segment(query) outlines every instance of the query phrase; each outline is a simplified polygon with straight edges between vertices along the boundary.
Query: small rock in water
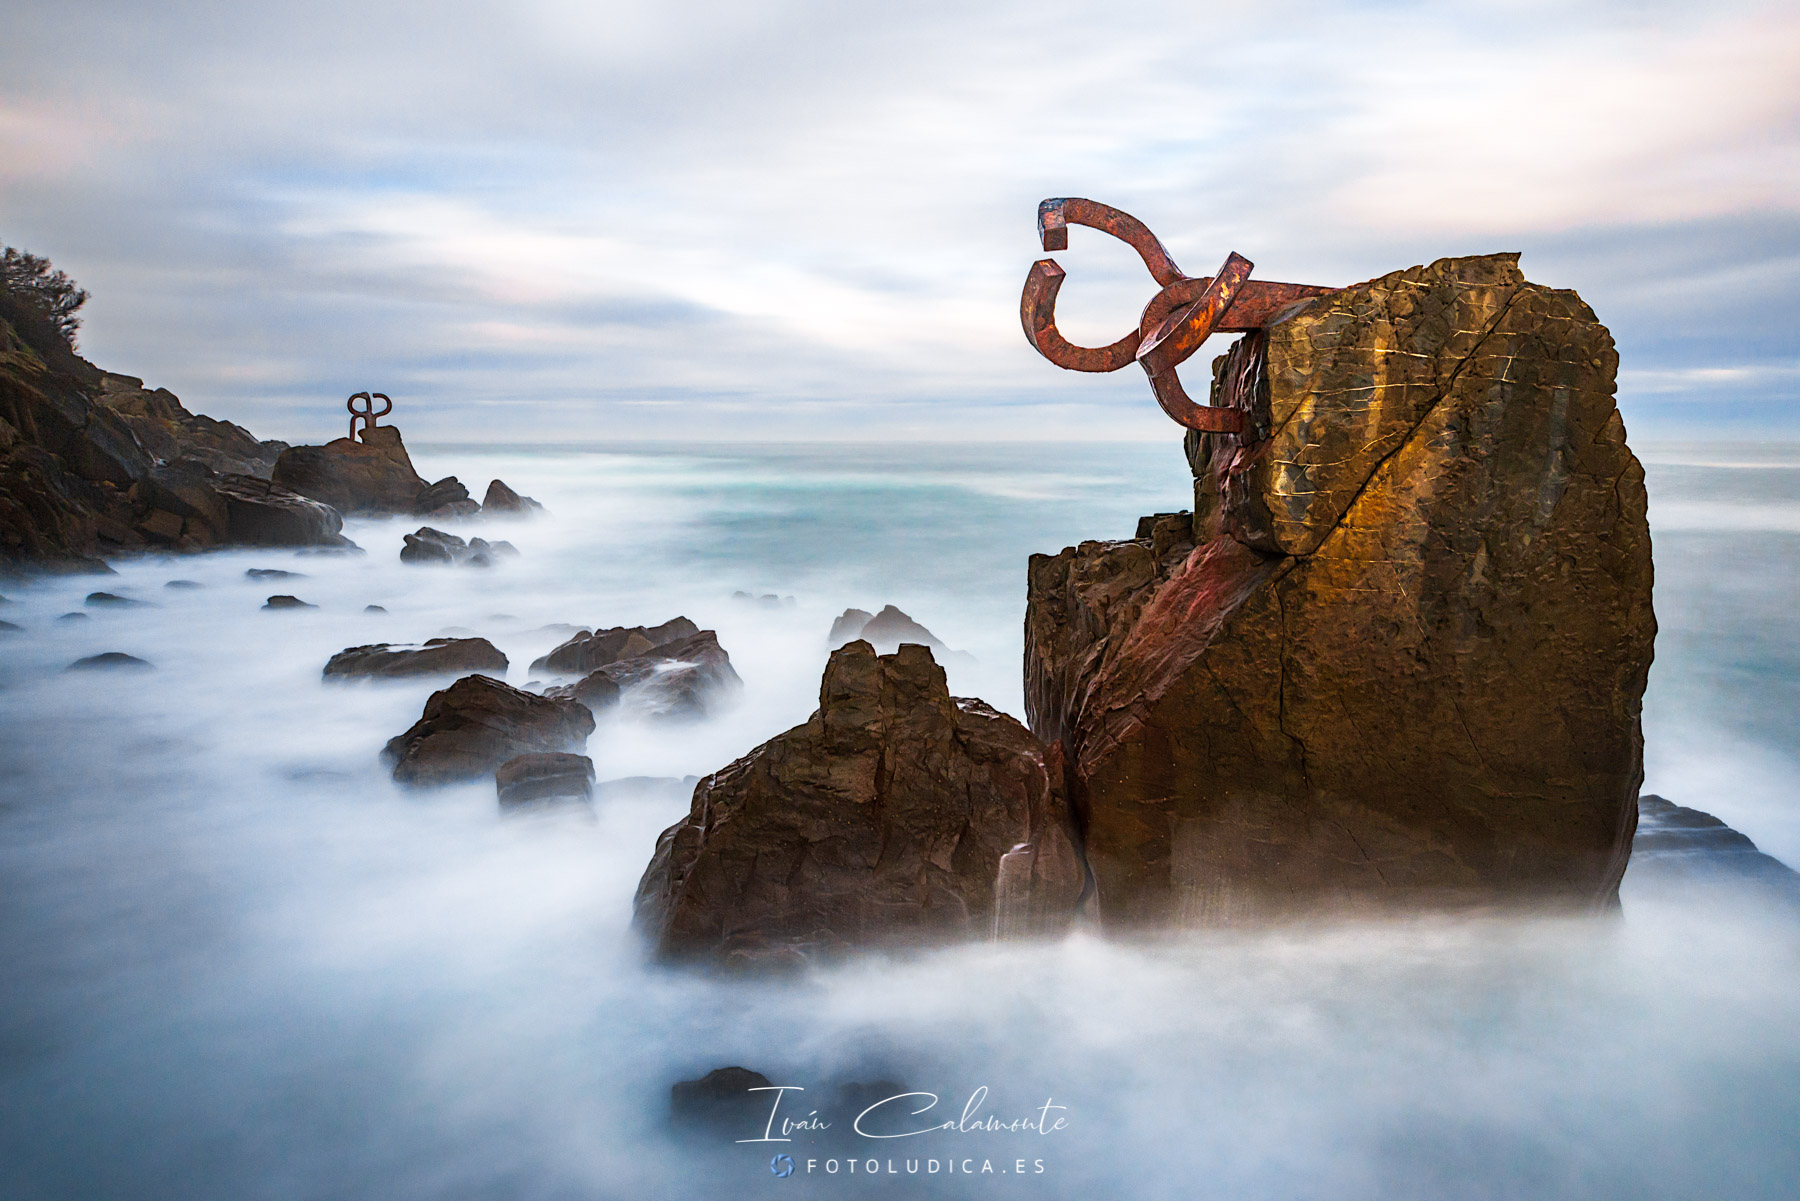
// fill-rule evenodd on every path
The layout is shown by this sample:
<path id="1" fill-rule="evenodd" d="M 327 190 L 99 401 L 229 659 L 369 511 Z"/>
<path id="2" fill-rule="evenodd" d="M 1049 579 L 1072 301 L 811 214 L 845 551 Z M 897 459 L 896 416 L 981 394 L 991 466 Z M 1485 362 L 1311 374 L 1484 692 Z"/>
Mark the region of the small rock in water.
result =
<path id="1" fill-rule="evenodd" d="M 85 603 L 90 606 L 111 607 L 134 607 L 143 606 L 147 602 L 106 592 L 95 592 L 89 594 L 85 599 Z"/>
<path id="2" fill-rule="evenodd" d="M 305 602 L 292 595 L 277 595 L 268 597 L 265 604 L 262 608 L 266 610 L 293 609 L 308 609 L 317 608 L 318 606 Z"/>
<path id="3" fill-rule="evenodd" d="M 635 638 L 628 640 L 624 649 L 632 654 L 592 671 L 576 684 L 547 690 L 545 695 L 578 699 L 596 711 L 619 703 L 629 689 L 631 710 L 643 716 L 654 718 L 694 718 L 707 716 L 723 694 L 741 687 L 742 682 L 713 631 L 707 630 L 652 647 Z"/>
<path id="4" fill-rule="evenodd" d="M 619 660 L 643 654 L 658 646 L 699 633 L 699 627 L 688 618 L 678 617 L 654 627 L 617 627 L 576 635 L 531 665 L 533 671 L 545 670 L 568 675 L 585 674 Z"/>
<path id="5" fill-rule="evenodd" d="M 516 755 L 541 751 L 579 751 L 594 728 L 593 714 L 580 702 L 536 696 L 482 675 L 470 675 L 429 697 L 420 720 L 404 733 L 388 741 L 382 759 L 392 765 L 395 782 L 411 785 L 432 785 L 482 778 Z"/>
<path id="6" fill-rule="evenodd" d="M 431 484 L 420 490 L 414 502 L 413 511 L 415 515 L 439 518 L 452 518 L 470 516 L 480 511 L 480 505 L 472 500 L 466 487 L 455 477 L 450 476 Z"/>
<path id="7" fill-rule="evenodd" d="M 508 658 L 489 642 L 480 638 L 432 638 L 420 646 L 373 644 L 348 648 L 332 656 L 323 670 L 324 679 L 375 678 L 394 678 L 437 674 L 496 673 L 503 676 L 508 666 Z"/>
<path id="8" fill-rule="evenodd" d="M 23 627 L 11 622 L 0 620 L 0 632 L 4 632 L 9 633 L 22 631 Z"/>
<path id="9" fill-rule="evenodd" d="M 496 770 L 496 785 L 498 800 L 503 807 L 562 799 L 591 800 L 595 773 L 591 759 L 584 755 L 554 752 L 538 752 L 514 756 Z"/>
<path id="10" fill-rule="evenodd" d="M 370 604 L 365 606 L 363 612 L 369 614 L 385 614 L 388 612 L 384 607 L 377 604 Z"/>
<path id="11" fill-rule="evenodd" d="M 301 578 L 307 578 L 305 573 L 294 572 L 281 569 L 263 568 L 246 569 L 245 576 L 252 580 L 263 580 Z"/>
<path id="12" fill-rule="evenodd" d="M 89 620 L 89 615 L 85 613 L 77 611 L 72 611 L 59 616 L 56 620 L 65 622 L 70 621 L 84 621 Z"/>
<path id="13" fill-rule="evenodd" d="M 121 652 L 107 652 L 82 658 L 70 664 L 66 670 L 73 671 L 104 670 L 141 670 L 150 669 L 154 666 L 146 660 Z"/>
<path id="14" fill-rule="evenodd" d="M 188 579 L 175 579 L 167 581 L 164 585 L 164 589 L 187 590 L 193 590 L 205 587 L 200 582 Z"/>
<path id="15" fill-rule="evenodd" d="M 481 505 L 483 515 L 529 516 L 543 511 L 543 506 L 535 500 L 517 493 L 500 480 L 496 479 L 491 481 Z"/>
<path id="16" fill-rule="evenodd" d="M 517 555 L 517 550 L 508 542 L 489 542 L 478 537 L 467 542 L 458 536 L 428 527 L 421 527 L 418 531 L 404 536 L 405 544 L 400 553 L 401 561 L 409 563 L 440 563 L 484 567 L 493 565 L 494 559 L 502 555 Z"/>
<path id="17" fill-rule="evenodd" d="M 678 1082 L 671 1087 L 670 1123 L 679 1127 L 719 1130 L 755 1129 L 757 1114 L 768 1110 L 767 1093 L 752 1090 L 772 1088 L 770 1080 L 761 1073 L 737 1065 L 713 1070 L 701 1079 Z"/>

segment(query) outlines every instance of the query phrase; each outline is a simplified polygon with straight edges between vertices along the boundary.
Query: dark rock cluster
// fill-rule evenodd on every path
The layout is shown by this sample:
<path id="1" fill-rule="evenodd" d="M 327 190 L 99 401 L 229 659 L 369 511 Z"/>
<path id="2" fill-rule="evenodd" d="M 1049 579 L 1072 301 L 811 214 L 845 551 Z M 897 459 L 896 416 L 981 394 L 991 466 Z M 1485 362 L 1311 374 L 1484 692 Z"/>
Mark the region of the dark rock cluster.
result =
<path id="1" fill-rule="evenodd" d="M 418 722 L 402 734 L 390 740 L 383 753 L 399 784 L 430 785 L 484 778 L 515 756 L 533 752 L 578 752 L 596 726 L 591 712 L 578 701 L 537 696 L 482 675 L 470 675 L 431 695 Z"/>

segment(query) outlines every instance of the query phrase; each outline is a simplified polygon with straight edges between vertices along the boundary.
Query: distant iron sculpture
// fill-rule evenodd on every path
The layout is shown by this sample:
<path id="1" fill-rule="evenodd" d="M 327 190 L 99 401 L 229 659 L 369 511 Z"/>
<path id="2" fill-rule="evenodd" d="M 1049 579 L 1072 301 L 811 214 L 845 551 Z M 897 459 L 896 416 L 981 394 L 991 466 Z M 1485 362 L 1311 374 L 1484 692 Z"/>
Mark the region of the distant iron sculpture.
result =
<path id="1" fill-rule="evenodd" d="M 391 413 L 393 406 L 391 399 L 386 394 L 365 392 L 355 393 L 348 398 L 346 406 L 351 415 L 349 426 L 349 438 L 353 441 L 366 441 L 366 434 L 376 427 L 378 418 Z M 376 400 L 382 401 L 384 406 L 378 410 L 373 406 Z M 360 410 L 356 404 L 360 399 L 364 404 Z M 363 436 L 359 438 L 359 424 Z"/>
<path id="2" fill-rule="evenodd" d="M 1214 332 L 1258 332 L 1278 313 L 1296 302 L 1337 291 L 1327 287 L 1249 280 L 1254 264 L 1233 252 L 1213 277 L 1189 277 L 1182 272 L 1157 238 L 1142 222 L 1119 209 L 1084 198 L 1052 198 L 1038 205 L 1038 230 L 1044 251 L 1067 250 L 1069 224 L 1085 225 L 1121 239 L 1136 250 L 1161 289 L 1146 305 L 1138 328 L 1105 347 L 1087 348 L 1068 342 L 1056 328 L 1053 308 L 1066 274 L 1053 258 L 1038 260 L 1029 271 L 1021 299 L 1021 318 L 1027 340 L 1053 364 L 1075 371 L 1112 372 L 1135 360 L 1144 368 L 1159 405 L 1176 422 L 1193 430 L 1246 435 L 1253 431 L 1242 409 L 1196 405 L 1183 390 L 1175 370 Z"/>

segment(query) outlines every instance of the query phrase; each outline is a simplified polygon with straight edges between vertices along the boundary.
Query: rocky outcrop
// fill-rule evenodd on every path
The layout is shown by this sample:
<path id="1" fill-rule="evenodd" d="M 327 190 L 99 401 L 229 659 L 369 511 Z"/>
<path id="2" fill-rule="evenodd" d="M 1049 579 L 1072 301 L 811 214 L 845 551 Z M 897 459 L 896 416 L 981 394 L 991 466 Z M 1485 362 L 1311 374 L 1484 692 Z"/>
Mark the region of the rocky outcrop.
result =
<path id="1" fill-rule="evenodd" d="M 361 441 L 342 437 L 320 446 L 292 446 L 281 453 L 270 476 L 277 485 L 337 509 L 340 513 L 357 515 L 412 514 L 417 497 L 428 486 L 414 468 L 397 427 L 377 426 L 365 432 Z"/>
<path id="2" fill-rule="evenodd" d="M 259 440 L 241 426 L 187 411 L 174 394 L 163 388 L 146 389 L 142 379 L 111 373 L 101 375 L 98 402 L 123 420 L 149 455 L 165 462 L 192 460 L 221 475 L 241 475 L 267 480 L 280 453 L 288 448 L 285 442 Z"/>
<path id="3" fill-rule="evenodd" d="M 678 617 L 654 627 L 616 627 L 576 634 L 547 654 L 531 663 L 531 671 L 545 671 L 561 675 L 584 675 L 618 661 L 644 655 L 659 646 L 700 633 L 698 626 L 686 617 Z"/>
<path id="4" fill-rule="evenodd" d="M 413 533 L 404 535 L 404 544 L 400 554 L 401 562 L 416 564 L 456 564 L 479 567 L 492 567 L 498 558 L 519 553 L 510 543 L 503 541 L 489 542 L 478 537 L 466 541 L 458 536 L 429 527 L 422 527 Z"/>
<path id="5" fill-rule="evenodd" d="M 0 294 L 0 567 L 107 570 L 101 556 L 157 548 L 195 550 L 224 545 L 344 545 L 339 515 L 260 479 L 279 443 L 261 443 L 236 426 L 187 412 L 169 392 L 143 390 L 140 381 L 106 374 L 79 357 L 37 313 Z"/>
<path id="6" fill-rule="evenodd" d="M 688 817 L 665 831 L 638 889 L 634 918 L 662 957 L 751 963 L 862 948 L 1060 931 L 1069 923 L 1085 884 L 1058 759 L 1017 722 L 977 700 L 952 698 L 928 649 L 913 644 L 882 658 L 860 640 L 833 653 L 821 683 L 820 708 L 807 723 L 780 735 L 697 784 Z"/>
<path id="7" fill-rule="evenodd" d="M 496 770 L 497 800 L 503 808 L 562 800 L 591 800 L 595 773 L 592 761 L 584 755 L 553 752 L 541 752 L 514 756 Z"/>
<path id="8" fill-rule="evenodd" d="M 493 479 L 490 483 L 480 506 L 483 515 L 524 516 L 534 515 L 543 512 L 543 507 L 538 501 L 516 492 L 499 479 Z"/>
<path id="9" fill-rule="evenodd" d="M 1641 765 L 1640 707 L 1655 631 L 1643 472 L 1628 448 L 1613 397 L 1617 358 L 1610 336 L 1575 294 L 1526 283 L 1512 255 L 1438 261 L 1298 305 L 1216 363 L 1213 402 L 1242 409 L 1261 440 L 1190 436 L 1197 491 L 1194 514 L 1155 517 L 1130 542 L 1094 543 L 1031 559 L 1026 637 L 1026 704 L 1034 732 L 1064 746 L 1102 920 L 1110 926 L 1210 923 L 1328 909 L 1533 903 L 1577 909 L 1613 907 L 1629 851 Z"/>
<path id="10" fill-rule="evenodd" d="M 70 664 L 66 670 L 71 671 L 127 670 L 141 671 L 153 669 L 153 664 L 138 657 L 122 652 L 115 652 L 102 653 L 81 658 Z"/>
<path id="11" fill-rule="evenodd" d="M 446 674 L 485 673 L 503 677 L 508 667 L 508 658 L 485 638 L 456 638 L 438 637 L 416 646 L 381 643 L 348 648 L 332 656 L 323 670 L 324 679 L 383 678 L 401 678 Z"/>
<path id="12" fill-rule="evenodd" d="M 596 711 L 623 703 L 636 715 L 661 719 L 707 717 L 726 695 L 741 687 L 741 680 L 713 631 L 707 630 L 666 642 L 644 653 L 616 660 L 592 672 L 575 684 L 545 689 L 545 695 L 578 699 Z"/>
<path id="13" fill-rule="evenodd" d="M 870 642 L 880 654 L 892 654 L 902 643 L 912 643 L 928 647 L 941 657 L 949 650 L 933 633 L 890 603 L 874 616 L 860 609 L 848 609 L 834 621 L 828 640 L 833 649 L 857 638 Z"/>
<path id="14" fill-rule="evenodd" d="M 595 727 L 592 713 L 577 701 L 537 696 L 481 675 L 470 675 L 429 697 L 420 720 L 387 744 L 383 754 L 399 784 L 434 785 L 486 777 L 515 755 L 542 751 L 579 751 Z"/>
<path id="15" fill-rule="evenodd" d="M 441 520 L 472 516 L 482 511 L 480 504 L 472 499 L 466 487 L 455 477 L 451 476 L 426 486 L 415 497 L 412 510 L 415 515 L 435 518 Z"/>

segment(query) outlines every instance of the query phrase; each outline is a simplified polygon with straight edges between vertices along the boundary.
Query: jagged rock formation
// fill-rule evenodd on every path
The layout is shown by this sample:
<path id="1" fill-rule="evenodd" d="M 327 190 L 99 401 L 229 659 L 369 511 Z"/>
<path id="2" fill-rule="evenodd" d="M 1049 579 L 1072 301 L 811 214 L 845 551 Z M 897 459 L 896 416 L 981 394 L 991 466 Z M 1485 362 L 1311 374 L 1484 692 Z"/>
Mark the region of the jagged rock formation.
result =
<path id="1" fill-rule="evenodd" d="M 400 678 L 441 674 L 488 673 L 503 677 L 508 667 L 508 658 L 485 638 L 438 638 L 428 640 L 419 647 L 381 643 L 348 648 L 332 656 L 322 672 L 325 679 L 380 678 Z"/>
<path id="2" fill-rule="evenodd" d="M 292 446 L 282 452 L 274 466 L 271 477 L 276 484 L 351 515 L 411 514 L 416 501 L 428 485 L 415 471 L 397 426 L 377 426 L 365 431 L 362 439 L 340 438 L 320 446 Z"/>
<path id="3" fill-rule="evenodd" d="M 472 499 L 466 487 L 453 475 L 428 485 L 419 492 L 413 502 L 414 515 L 443 519 L 473 516 L 481 511 L 481 505 Z"/>
<path id="4" fill-rule="evenodd" d="M 237 424 L 187 412 L 176 396 L 164 388 L 146 389 L 142 379 L 108 372 L 101 375 L 99 402 L 124 421 L 150 456 L 168 462 L 189 458 L 222 475 L 244 475 L 267 480 L 280 453 L 289 447 L 285 442 L 259 440 Z"/>
<path id="5" fill-rule="evenodd" d="M 1617 357 L 1609 334 L 1574 293 L 1529 284 L 1509 255 L 1438 261 L 1295 306 L 1215 363 L 1214 402 L 1241 408 L 1267 437 L 1246 446 L 1227 436 L 1189 437 L 1197 488 L 1194 514 L 1150 518 L 1131 542 L 1088 544 L 1031 560 L 1026 638 L 1027 707 L 1034 732 L 1065 747 L 1102 919 L 1111 927 L 1195 923 L 1365 906 L 1537 903 L 1581 909 L 1613 906 L 1630 847 L 1641 766 L 1640 706 L 1655 632 L 1644 482 L 1613 401 Z"/>
<path id="6" fill-rule="evenodd" d="M 707 716 L 725 695 L 741 687 L 741 681 L 714 631 L 706 630 L 659 644 L 643 653 L 621 658 L 600 667 L 575 684 L 546 688 L 544 695 L 578 699 L 597 712 L 628 699 L 630 708 L 639 715 L 657 718 L 693 718 Z"/>
<path id="7" fill-rule="evenodd" d="M 187 550 L 224 545 L 344 545 L 339 514 L 259 478 L 278 444 L 259 442 L 237 426 L 188 413 L 168 391 L 145 392 L 137 379 L 106 374 L 75 354 L 39 314 L 0 294 L 0 569 L 25 567 L 105 570 L 102 555 L 159 547 Z"/>
<path id="8" fill-rule="evenodd" d="M 531 671 L 546 671 L 561 675 L 584 675 L 618 661 L 643 655 L 664 644 L 692 636 L 700 632 L 696 624 L 685 617 L 677 617 L 655 627 L 615 627 L 589 632 L 580 632 L 531 664 Z"/>
<path id="9" fill-rule="evenodd" d="M 929 649 L 912 644 L 882 658 L 859 640 L 833 653 L 821 683 L 820 708 L 807 723 L 778 736 L 697 785 L 688 817 L 665 831 L 636 894 L 635 919 L 661 956 L 756 964 L 861 947 L 1061 931 L 1072 917 L 1085 880 L 1064 795 L 1061 765 L 1022 725 L 978 700 L 952 698 Z"/>
<path id="10" fill-rule="evenodd" d="M 420 720 L 404 733 L 390 740 L 382 753 L 399 784 L 432 785 L 485 777 L 517 755 L 533 752 L 579 752 L 594 728 L 593 714 L 577 701 L 536 696 L 482 675 L 470 675 L 429 697 Z"/>
<path id="11" fill-rule="evenodd" d="M 466 541 L 458 536 L 428 527 L 422 527 L 413 533 L 402 536 L 404 544 L 399 556 L 402 562 L 417 564 L 457 564 L 480 567 L 491 567 L 499 557 L 518 554 L 517 549 L 505 541 L 490 542 L 478 537 Z"/>

